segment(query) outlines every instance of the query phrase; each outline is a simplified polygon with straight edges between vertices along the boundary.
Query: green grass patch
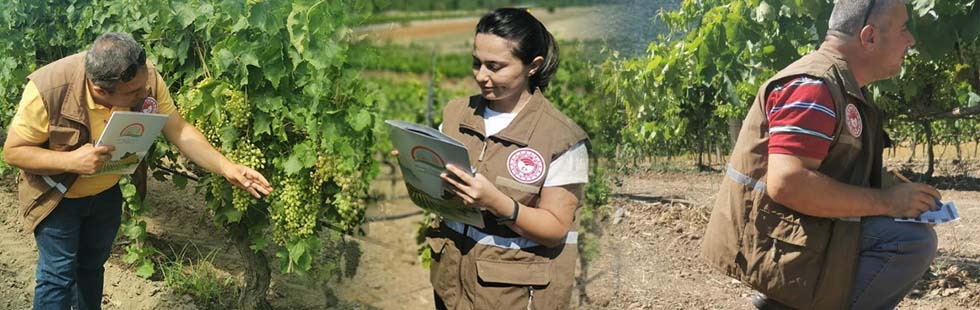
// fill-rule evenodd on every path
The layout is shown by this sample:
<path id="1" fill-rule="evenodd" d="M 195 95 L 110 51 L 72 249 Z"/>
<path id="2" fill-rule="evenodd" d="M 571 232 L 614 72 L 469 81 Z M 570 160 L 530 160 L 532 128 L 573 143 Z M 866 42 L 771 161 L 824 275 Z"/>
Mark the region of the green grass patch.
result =
<path id="1" fill-rule="evenodd" d="M 472 57 L 469 52 L 445 53 L 437 53 L 431 48 L 413 44 L 408 46 L 392 44 L 374 45 L 364 42 L 352 45 L 352 52 L 350 53 L 349 66 L 359 69 L 377 71 L 386 71 L 404 73 L 429 74 L 434 69 L 440 74 L 447 77 L 464 77 L 472 74 Z"/>
<path id="2" fill-rule="evenodd" d="M 468 77 L 472 75 L 472 56 L 470 51 L 442 53 L 435 51 L 431 48 L 415 44 L 407 45 L 388 44 L 376 45 L 363 41 L 352 45 L 348 67 L 374 71 L 385 71 L 401 73 L 428 74 L 435 70 L 441 77 L 452 78 Z M 603 50 L 604 44 L 599 41 L 559 41 L 560 59 L 564 62 L 572 62 L 584 60 L 598 62 L 605 58 L 605 54 Z"/>
<path id="3" fill-rule="evenodd" d="M 388 12 L 371 16 L 366 20 L 365 24 L 377 24 L 392 23 L 407 24 L 413 21 L 422 21 L 440 19 L 444 19 L 468 17 L 479 17 L 489 11 L 484 9 L 476 10 L 442 11 L 427 11 L 405 12 Z"/>
<path id="4" fill-rule="evenodd" d="M 198 260 L 185 259 L 184 250 L 172 261 L 160 263 L 160 270 L 165 284 L 177 294 L 185 294 L 191 296 L 195 304 L 203 309 L 228 309 L 235 306 L 237 289 L 234 278 L 223 276 L 213 264 L 214 252 Z"/>

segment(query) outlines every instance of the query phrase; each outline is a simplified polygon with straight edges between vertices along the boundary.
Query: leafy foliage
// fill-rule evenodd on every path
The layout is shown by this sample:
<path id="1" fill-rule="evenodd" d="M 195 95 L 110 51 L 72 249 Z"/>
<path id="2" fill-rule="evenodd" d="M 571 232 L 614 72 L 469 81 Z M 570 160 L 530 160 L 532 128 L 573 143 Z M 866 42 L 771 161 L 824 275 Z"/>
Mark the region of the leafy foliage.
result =
<path id="1" fill-rule="evenodd" d="M 729 132 L 745 114 L 759 87 L 778 70 L 818 47 L 827 31 L 827 23 L 832 5 L 831 1 L 714 0 L 710 1 L 683 1 L 679 10 L 663 12 L 660 16 L 670 31 L 650 44 L 647 55 L 631 58 L 613 57 L 603 68 L 602 90 L 625 108 L 625 123 L 622 140 L 631 150 L 631 154 L 656 155 L 686 153 L 702 154 L 710 150 L 710 145 L 730 145 L 733 133 Z M 930 80 L 934 86 L 950 87 L 949 94 L 937 110 L 948 111 L 954 107 L 971 107 L 978 84 L 968 85 L 949 78 L 977 75 L 976 56 L 976 43 L 980 17 L 975 1 L 912 1 L 913 32 L 921 41 L 916 48 L 918 55 L 906 63 L 906 72 L 894 83 L 878 83 L 872 88 L 883 97 L 902 100 L 880 100 L 887 110 L 894 112 L 910 105 L 910 96 L 928 89 L 926 84 L 909 82 L 913 80 Z M 959 53 L 960 57 L 946 57 L 952 53 Z M 937 69 L 924 74 L 926 68 Z"/>
<path id="2" fill-rule="evenodd" d="M 199 184 L 207 187 L 207 208 L 217 226 L 245 225 L 254 251 L 270 248 L 278 252 L 285 270 L 304 274 L 313 269 L 312 263 L 322 247 L 316 233 L 326 228 L 353 233 L 363 220 L 368 182 L 377 174 L 377 164 L 370 158 L 375 145 L 377 93 L 368 88 L 357 73 L 347 68 L 351 28 L 373 9 L 364 1 L 238 1 L 230 0 L 184 1 L 154 0 L 109 1 L 59 0 L 32 1 L 10 0 L 0 14 L 0 100 L 0 121 L 8 123 L 26 75 L 41 65 L 82 50 L 104 31 L 131 32 L 143 45 L 168 82 L 184 119 L 198 127 L 229 159 L 252 166 L 271 178 L 276 193 L 260 201 L 235 190 L 220 176 L 207 174 Z M 158 154 L 147 160 L 180 163 L 175 149 L 164 143 L 157 143 Z M 138 239 L 145 236 L 145 225 L 137 221 L 124 223 L 124 236 Z M 134 263 L 149 255 L 135 248 L 129 252 Z M 137 218 L 145 206 L 137 202 L 128 205 Z M 174 176 L 176 184 L 187 183 L 182 177 Z"/>
<path id="3" fill-rule="evenodd" d="M 472 57 L 469 52 L 461 53 L 436 53 L 431 49 L 418 45 L 403 46 L 394 44 L 372 45 L 362 42 L 352 46 L 351 57 L 349 65 L 354 68 L 376 71 L 386 71 L 404 73 L 429 74 L 434 70 L 444 77 L 452 78 L 469 77 L 472 73 L 471 69 Z"/>

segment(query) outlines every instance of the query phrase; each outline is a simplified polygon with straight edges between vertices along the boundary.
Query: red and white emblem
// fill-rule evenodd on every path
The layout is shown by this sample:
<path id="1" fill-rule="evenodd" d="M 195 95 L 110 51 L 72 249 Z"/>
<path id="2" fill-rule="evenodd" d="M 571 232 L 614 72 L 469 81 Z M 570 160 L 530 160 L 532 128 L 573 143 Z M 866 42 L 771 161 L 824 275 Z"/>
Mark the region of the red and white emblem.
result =
<path id="1" fill-rule="evenodd" d="M 142 105 L 141 111 L 144 113 L 158 113 L 159 109 L 159 105 L 156 99 L 152 97 L 146 97 Z"/>
<path id="2" fill-rule="evenodd" d="M 512 152 L 508 157 L 507 161 L 509 174 L 516 180 L 522 183 L 528 184 L 537 182 L 543 178 L 545 173 L 545 163 L 543 158 L 540 153 L 530 148 L 521 148 Z"/>
<path id="3" fill-rule="evenodd" d="M 860 137 L 863 131 L 863 124 L 861 115 L 858 109 L 852 104 L 848 104 L 846 108 L 846 121 L 848 130 L 851 135 L 855 137 Z"/>

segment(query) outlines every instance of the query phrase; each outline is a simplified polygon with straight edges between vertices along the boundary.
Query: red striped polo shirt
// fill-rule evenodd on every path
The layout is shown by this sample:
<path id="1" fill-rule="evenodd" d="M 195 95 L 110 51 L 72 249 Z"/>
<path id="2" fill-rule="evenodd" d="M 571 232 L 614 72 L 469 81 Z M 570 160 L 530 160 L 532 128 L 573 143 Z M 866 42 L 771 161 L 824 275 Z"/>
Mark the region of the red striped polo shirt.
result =
<path id="1" fill-rule="evenodd" d="M 769 154 L 783 154 L 806 157 L 821 160 L 827 156 L 832 141 L 837 116 L 830 91 L 822 80 L 807 76 L 799 76 L 794 78 L 790 78 L 770 91 L 766 101 L 766 111 L 769 122 L 769 137 L 768 148 Z"/>

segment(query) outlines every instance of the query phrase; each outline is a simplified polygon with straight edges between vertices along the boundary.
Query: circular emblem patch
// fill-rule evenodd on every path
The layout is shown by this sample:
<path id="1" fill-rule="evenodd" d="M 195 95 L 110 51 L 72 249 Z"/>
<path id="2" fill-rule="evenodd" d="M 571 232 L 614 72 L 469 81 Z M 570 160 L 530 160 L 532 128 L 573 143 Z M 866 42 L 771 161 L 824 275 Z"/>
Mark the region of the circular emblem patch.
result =
<path id="1" fill-rule="evenodd" d="M 545 163 L 542 156 L 536 150 L 529 148 L 521 148 L 512 152 L 508 157 L 507 161 L 509 174 L 519 182 L 528 184 L 537 182 L 544 177 L 545 167 Z"/>
<path id="2" fill-rule="evenodd" d="M 144 100 L 141 110 L 144 113 L 158 113 L 158 112 L 159 105 L 156 99 L 152 97 L 146 97 Z"/>
<path id="3" fill-rule="evenodd" d="M 850 134 L 855 137 L 860 137 L 863 131 L 863 124 L 860 112 L 853 104 L 848 104 L 846 108 L 846 117 L 847 127 Z"/>

